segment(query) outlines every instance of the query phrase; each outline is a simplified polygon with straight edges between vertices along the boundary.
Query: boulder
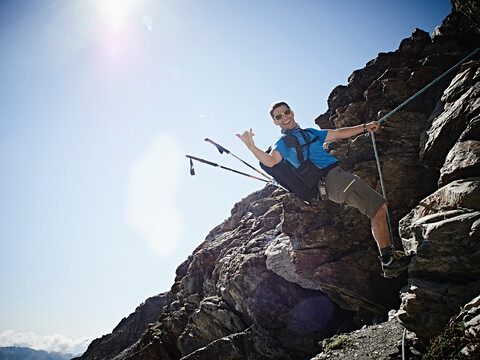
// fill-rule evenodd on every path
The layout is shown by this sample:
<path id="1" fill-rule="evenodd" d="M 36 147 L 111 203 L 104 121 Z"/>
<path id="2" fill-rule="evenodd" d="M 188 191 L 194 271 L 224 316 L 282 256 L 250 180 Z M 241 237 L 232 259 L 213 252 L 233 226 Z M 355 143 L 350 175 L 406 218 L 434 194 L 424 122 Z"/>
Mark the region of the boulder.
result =
<path id="1" fill-rule="evenodd" d="M 406 249 L 417 254 L 410 265 L 408 284 L 402 291 L 402 302 L 398 316 L 404 325 L 426 341 L 440 332 L 448 321 L 458 310 L 460 306 L 480 293 L 480 177 L 453 181 L 426 198 L 400 222 L 400 231 L 403 243 Z"/>

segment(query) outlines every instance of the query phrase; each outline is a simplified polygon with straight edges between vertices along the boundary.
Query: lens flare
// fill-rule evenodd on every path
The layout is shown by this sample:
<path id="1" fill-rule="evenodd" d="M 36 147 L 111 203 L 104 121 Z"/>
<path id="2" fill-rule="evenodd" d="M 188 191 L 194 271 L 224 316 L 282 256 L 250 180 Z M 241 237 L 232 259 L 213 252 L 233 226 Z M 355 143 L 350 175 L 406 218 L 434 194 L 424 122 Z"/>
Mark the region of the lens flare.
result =
<path id="1" fill-rule="evenodd" d="M 331 300 L 325 295 L 306 299 L 296 306 L 289 315 L 287 325 L 289 329 L 299 334 L 305 335 L 317 331 L 319 331 L 326 326 L 332 317 L 334 310 L 334 306 Z"/>
<path id="2" fill-rule="evenodd" d="M 120 31 L 125 25 L 128 19 L 131 14 L 133 8 L 137 1 L 135 0 L 94 0 L 94 2 L 102 16 L 105 22 L 105 24 L 111 31 L 115 33 Z"/>
<path id="3" fill-rule="evenodd" d="M 133 167 L 130 177 L 127 214 L 130 225 L 141 234 L 155 254 L 160 257 L 166 257 L 173 254 L 178 248 L 182 242 L 185 225 L 176 203 L 175 198 L 179 189 L 180 176 L 184 169 L 182 165 L 183 163 L 182 151 L 173 135 L 161 134 L 153 141 L 138 158 Z"/>

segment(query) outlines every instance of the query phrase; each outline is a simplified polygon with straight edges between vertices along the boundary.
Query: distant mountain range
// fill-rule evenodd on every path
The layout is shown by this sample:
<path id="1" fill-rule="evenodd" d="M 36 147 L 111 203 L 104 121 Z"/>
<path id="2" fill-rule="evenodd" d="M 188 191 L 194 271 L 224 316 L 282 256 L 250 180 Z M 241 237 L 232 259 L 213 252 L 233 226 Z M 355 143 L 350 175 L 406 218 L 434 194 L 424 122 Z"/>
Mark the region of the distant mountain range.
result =
<path id="1" fill-rule="evenodd" d="M 67 360 L 71 359 L 76 355 L 70 354 L 65 354 L 54 352 L 49 352 L 41 350 L 35 350 L 30 348 L 20 347 L 0 347 L 0 359 L 3 360 Z"/>

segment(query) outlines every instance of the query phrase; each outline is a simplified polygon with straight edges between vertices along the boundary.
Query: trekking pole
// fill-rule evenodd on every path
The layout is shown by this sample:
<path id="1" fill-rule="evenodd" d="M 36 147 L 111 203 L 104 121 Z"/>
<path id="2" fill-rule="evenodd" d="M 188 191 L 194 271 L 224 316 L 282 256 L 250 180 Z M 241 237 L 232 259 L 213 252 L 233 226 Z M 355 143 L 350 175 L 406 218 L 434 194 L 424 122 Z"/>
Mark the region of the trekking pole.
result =
<path id="1" fill-rule="evenodd" d="M 273 179 L 269 176 L 265 174 L 237 156 L 225 148 L 208 138 L 205 138 L 205 141 L 209 142 L 215 146 L 217 147 L 218 151 L 222 154 L 224 152 L 232 156 L 243 163 L 244 164 L 254 170 L 258 173 L 260 174 L 271 182 Z"/>
<path id="2" fill-rule="evenodd" d="M 190 172 L 192 176 L 196 174 L 195 173 L 192 160 L 194 160 L 210 165 L 214 167 L 218 167 L 222 169 L 231 171 L 235 173 L 249 177 L 258 180 L 268 183 L 272 183 L 271 182 L 255 176 L 245 173 L 226 167 L 220 165 L 200 158 L 189 155 L 185 156 L 190 159 Z"/>

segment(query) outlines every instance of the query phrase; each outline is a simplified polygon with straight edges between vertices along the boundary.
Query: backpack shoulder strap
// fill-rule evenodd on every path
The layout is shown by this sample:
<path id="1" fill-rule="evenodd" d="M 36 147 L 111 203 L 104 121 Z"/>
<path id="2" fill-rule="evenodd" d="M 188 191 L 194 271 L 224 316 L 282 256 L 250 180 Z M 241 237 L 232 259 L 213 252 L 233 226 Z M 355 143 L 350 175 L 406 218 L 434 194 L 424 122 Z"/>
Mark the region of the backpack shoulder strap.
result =
<path id="1" fill-rule="evenodd" d="M 301 146 L 303 146 L 303 147 L 307 146 L 309 147 L 310 145 L 318 140 L 318 136 L 310 129 L 302 129 L 300 132 L 305 141 L 305 144 Z M 314 135 L 314 137 L 311 141 L 309 137 L 309 136 L 305 134 L 306 132 L 311 133 L 309 134 Z"/>
<path id="2" fill-rule="evenodd" d="M 286 135 L 282 138 L 286 145 L 291 148 L 295 148 L 296 154 L 297 154 L 297 158 L 301 164 L 304 162 L 304 158 L 302 148 L 298 139 L 295 135 L 291 134 L 290 135 Z"/>
<path id="3" fill-rule="evenodd" d="M 310 145 L 318 140 L 318 136 L 316 136 L 311 140 L 310 140 L 308 135 L 304 132 L 309 132 L 310 134 L 315 135 L 311 130 L 307 129 L 303 130 L 300 131 L 300 132 L 305 142 L 306 143 L 301 146 L 303 147 L 307 146 L 307 158 L 311 157 L 310 156 Z"/>
<path id="4" fill-rule="evenodd" d="M 297 137 L 292 134 L 283 136 L 283 140 L 287 146 L 291 148 L 295 148 L 295 149 L 299 162 L 302 163 L 306 160 L 303 154 L 303 148 L 307 146 L 307 158 L 309 158 L 310 153 L 309 151 L 310 145 L 318 140 L 318 136 L 317 136 L 309 129 L 302 130 L 299 131 L 305 142 L 305 143 L 301 145 Z M 310 138 L 305 132 L 312 134 L 310 135 L 315 135 L 311 141 Z"/>

